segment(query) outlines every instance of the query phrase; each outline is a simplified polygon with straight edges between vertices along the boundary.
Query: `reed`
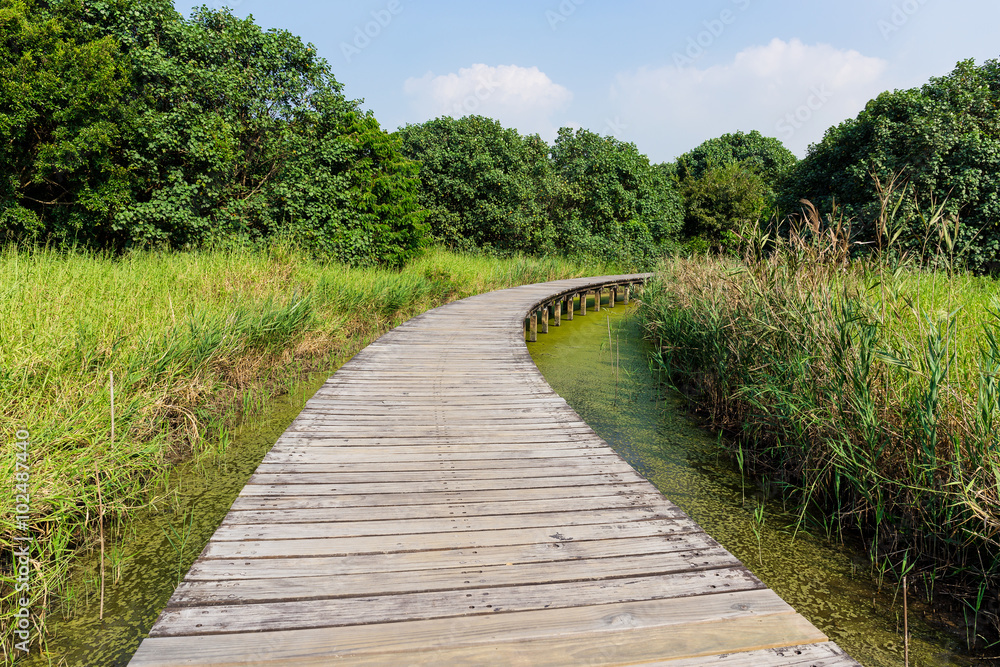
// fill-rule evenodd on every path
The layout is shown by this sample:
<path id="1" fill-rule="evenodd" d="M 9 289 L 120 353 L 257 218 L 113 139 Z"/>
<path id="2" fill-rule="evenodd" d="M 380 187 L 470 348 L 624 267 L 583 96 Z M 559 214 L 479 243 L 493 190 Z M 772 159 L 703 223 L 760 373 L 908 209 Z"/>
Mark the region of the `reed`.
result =
<path id="1" fill-rule="evenodd" d="M 938 204 L 919 218 L 925 233 L 920 252 L 906 253 L 892 243 L 898 237 L 892 188 L 885 187 L 884 238 L 876 252 L 851 259 L 850 222 L 834 212 L 823 217 L 806 202 L 799 223 L 784 231 L 756 230 L 745 232 L 743 258 L 702 257 L 666 259 L 640 306 L 663 376 L 731 437 L 727 439 L 741 467 L 775 480 L 786 497 L 798 503 L 799 522 L 812 522 L 834 536 L 849 531 L 864 537 L 875 574 L 899 580 L 912 569 L 908 581 L 923 580 L 928 598 L 943 593 L 966 602 L 973 621 L 970 645 L 1000 631 L 996 601 L 1000 588 L 1000 349 L 1000 306 L 997 281 L 961 272 L 955 220 L 946 218 Z"/>
<path id="2" fill-rule="evenodd" d="M 137 252 L 118 257 L 98 253 L 5 247 L 0 255 L 0 439 L 13 444 L 18 428 L 30 431 L 32 571 L 30 596 L 34 623 L 43 623 L 44 611 L 63 597 L 72 607 L 76 593 L 68 575 L 78 554 L 99 547 L 101 533 L 106 538 L 105 553 L 113 577 L 118 577 L 124 554 L 116 540 L 129 517 L 151 504 L 167 486 L 172 464 L 191 459 L 210 461 L 228 441 L 230 429 L 245 416 L 260 411 L 299 378 L 317 370 L 329 371 L 391 326 L 438 304 L 484 291 L 552 279 L 616 272 L 618 267 L 552 258 L 472 256 L 431 249 L 402 270 L 361 269 L 319 261 L 289 245 L 255 248 L 182 252 Z M 15 578 L 11 564 L 16 498 L 13 484 L 0 483 L 0 652 L 11 658 Z M 0 458 L 0 480 L 14 480 L 15 458 L 9 446 Z M 172 536 L 181 569 L 188 560 L 183 535 Z"/>

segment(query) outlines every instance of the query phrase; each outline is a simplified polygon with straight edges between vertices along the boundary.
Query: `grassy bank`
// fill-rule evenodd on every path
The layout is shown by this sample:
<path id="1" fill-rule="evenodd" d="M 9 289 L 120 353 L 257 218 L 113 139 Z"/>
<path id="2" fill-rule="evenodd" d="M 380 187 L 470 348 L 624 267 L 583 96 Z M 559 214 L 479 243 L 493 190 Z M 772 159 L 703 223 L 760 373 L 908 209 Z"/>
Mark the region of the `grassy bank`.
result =
<path id="1" fill-rule="evenodd" d="M 646 288 L 642 312 L 664 376 L 728 435 L 733 457 L 743 469 L 761 479 L 764 493 L 778 495 L 797 505 L 802 521 L 814 523 L 834 538 L 849 533 L 863 537 L 877 581 L 895 585 L 906 575 L 912 592 L 933 600 L 943 594 L 956 601 L 964 614 L 968 642 L 997 635 L 1000 577 L 1000 286 L 994 280 L 945 271 L 924 272 L 896 260 L 850 262 L 834 236 L 792 239 L 769 253 L 752 253 L 743 261 L 715 258 L 666 260 L 656 281 Z"/>
<path id="2" fill-rule="evenodd" d="M 291 249 L 173 253 L 138 253 L 119 258 L 95 254 L 6 249 L 0 255 L 0 406 L 4 457 L 0 457 L 0 490 L 0 522 L 3 652 L 9 659 L 16 636 L 11 634 L 20 597 L 12 551 L 16 537 L 33 537 L 29 595 L 34 649 L 47 610 L 58 598 L 76 556 L 100 540 L 102 517 L 105 533 L 153 500 L 172 463 L 204 455 L 213 430 L 233 425 L 262 400 L 281 391 L 309 369 L 326 369 L 333 357 L 344 358 L 392 326 L 424 310 L 467 295 L 520 284 L 616 271 L 611 267 L 537 258 L 499 259 L 432 251 L 400 271 L 361 269 L 319 262 Z M 17 465 L 15 445 L 27 431 L 30 509 L 26 527 L 17 524 Z"/>

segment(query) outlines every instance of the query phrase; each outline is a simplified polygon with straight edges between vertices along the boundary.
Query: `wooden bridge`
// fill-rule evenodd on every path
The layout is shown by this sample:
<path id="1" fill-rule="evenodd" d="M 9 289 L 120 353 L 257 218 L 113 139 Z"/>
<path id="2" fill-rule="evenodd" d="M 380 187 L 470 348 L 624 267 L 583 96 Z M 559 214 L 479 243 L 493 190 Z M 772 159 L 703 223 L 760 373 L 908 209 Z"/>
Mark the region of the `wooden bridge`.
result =
<path id="1" fill-rule="evenodd" d="M 133 657 L 133 667 L 188 665 L 325 665 L 337 662 L 364 665 L 614 665 L 627 664 L 838 667 L 857 664 L 775 594 L 628 465 L 546 384 L 524 346 L 526 312 L 529 339 L 567 318 L 624 301 L 645 276 L 633 275 L 558 281 L 479 295 L 427 312 L 388 333 L 348 362 L 319 390 L 265 458 Z"/>

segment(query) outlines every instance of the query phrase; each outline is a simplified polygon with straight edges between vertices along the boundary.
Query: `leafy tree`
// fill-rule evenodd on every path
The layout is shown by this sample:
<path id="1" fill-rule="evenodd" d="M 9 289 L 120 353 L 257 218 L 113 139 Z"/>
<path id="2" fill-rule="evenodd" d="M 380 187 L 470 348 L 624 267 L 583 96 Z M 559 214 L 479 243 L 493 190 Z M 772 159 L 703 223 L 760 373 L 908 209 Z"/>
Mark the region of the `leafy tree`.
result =
<path id="1" fill-rule="evenodd" d="M 549 146 L 536 135 L 523 137 L 516 130 L 503 128 L 498 121 L 480 116 L 469 116 L 459 119 L 442 117 L 420 124 L 408 125 L 397 131 L 406 156 L 421 163 L 422 188 L 419 202 L 429 211 L 428 220 L 433 237 L 452 247 L 465 249 L 478 248 L 501 253 L 515 251 L 538 253 L 550 251 L 554 246 L 554 230 L 548 214 L 549 189 L 554 186 L 547 156 Z"/>
<path id="2" fill-rule="evenodd" d="M 646 156 L 639 153 L 634 144 L 622 142 L 612 137 L 603 137 L 584 129 L 561 128 L 551 152 L 553 168 L 563 182 L 553 211 L 561 247 L 609 258 L 625 258 L 641 264 L 649 264 L 663 248 L 673 243 L 678 237 L 682 222 L 682 207 L 676 183 L 669 169 L 651 164 Z"/>
<path id="3" fill-rule="evenodd" d="M 70 23 L 38 1 L 3 1 L 0 5 L 0 157 L 5 175 L 0 181 L 0 226 L 19 236 L 41 235 L 56 226 L 72 234 L 97 218 L 107 221 L 129 196 L 130 170 L 123 156 L 133 115 L 125 101 L 131 86 L 118 41 L 111 37 L 90 35 L 78 24 Z"/>
<path id="4" fill-rule="evenodd" d="M 674 166 L 680 182 L 685 204 L 684 221 L 684 236 L 689 248 L 726 250 L 736 239 L 735 233 L 740 226 L 770 216 L 777 198 L 776 191 L 782 180 L 798 160 L 778 139 L 763 136 L 758 131 L 738 132 L 707 140 L 679 158 Z"/>
<path id="5" fill-rule="evenodd" d="M 209 241 L 287 236 L 337 258 L 358 264 L 399 263 L 418 250 L 425 229 L 416 199 L 416 166 L 403 159 L 395 143 L 357 103 L 344 99 L 341 86 L 312 47 L 285 31 L 263 31 L 251 21 L 203 7 L 185 21 L 167 0 L 0 0 L 0 75 L 0 138 L 8 176 L 0 190 L 0 227 L 16 238 L 48 238 L 113 248 L 165 244 L 181 248 Z"/>
<path id="6" fill-rule="evenodd" d="M 764 136 L 758 131 L 754 130 L 748 133 L 737 132 L 710 139 L 678 158 L 678 177 L 683 178 L 690 173 L 694 178 L 698 178 L 708 169 L 737 163 L 761 177 L 769 187 L 774 188 L 780 180 L 797 162 L 797 158 L 778 139 Z"/>
<path id="7" fill-rule="evenodd" d="M 769 190 L 763 177 L 734 161 L 723 166 L 710 167 L 696 177 L 689 173 L 680 185 L 685 204 L 684 234 L 690 248 L 723 250 L 733 247 L 737 240 L 736 233 L 742 226 L 755 223 L 763 217 L 768 207 Z"/>
<path id="8" fill-rule="evenodd" d="M 978 270 L 1000 270 L 1000 75 L 1000 62 L 992 60 L 979 67 L 971 60 L 960 62 L 950 75 L 932 79 L 920 88 L 883 93 L 869 103 L 858 116 L 828 130 L 820 144 L 813 145 L 782 189 L 782 200 L 789 209 L 801 198 L 807 198 L 828 211 L 834 201 L 853 219 L 858 242 L 877 241 L 876 223 L 881 207 L 874 175 L 884 184 L 898 174 L 903 184 L 898 221 L 905 233 L 899 238 L 905 249 L 920 250 L 926 234 L 917 212 L 927 212 L 947 199 L 946 213 L 960 216 L 958 244 L 967 248 L 969 267 Z"/>

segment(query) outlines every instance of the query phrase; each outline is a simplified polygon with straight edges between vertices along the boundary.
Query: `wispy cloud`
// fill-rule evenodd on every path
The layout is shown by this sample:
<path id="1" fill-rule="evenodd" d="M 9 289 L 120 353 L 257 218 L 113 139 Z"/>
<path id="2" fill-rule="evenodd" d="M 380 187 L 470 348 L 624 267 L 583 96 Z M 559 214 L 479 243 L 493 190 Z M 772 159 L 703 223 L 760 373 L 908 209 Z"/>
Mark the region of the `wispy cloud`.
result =
<path id="1" fill-rule="evenodd" d="M 622 117 L 637 133 L 660 142 L 660 147 L 643 146 L 652 153 L 677 155 L 691 148 L 705 138 L 737 130 L 759 130 L 765 135 L 779 137 L 794 153 L 804 154 L 808 144 L 818 141 L 828 127 L 857 114 L 868 100 L 884 89 L 883 75 L 889 63 L 883 60 L 824 44 L 807 45 L 796 39 L 789 41 L 774 39 L 766 45 L 749 47 L 737 53 L 731 61 L 713 66 L 642 68 L 618 74 L 611 91 L 612 100 Z"/>
<path id="2" fill-rule="evenodd" d="M 415 112 L 428 118 L 443 115 L 458 117 L 473 114 L 489 116 L 500 120 L 505 126 L 515 127 L 524 134 L 537 132 L 550 139 L 555 133 L 555 125 L 551 117 L 569 104 L 573 96 L 568 89 L 554 82 L 536 67 L 522 67 L 514 65 L 489 66 L 485 64 L 475 64 L 456 73 L 437 75 L 429 72 L 422 77 L 411 77 L 404 82 L 404 90 Z"/>

